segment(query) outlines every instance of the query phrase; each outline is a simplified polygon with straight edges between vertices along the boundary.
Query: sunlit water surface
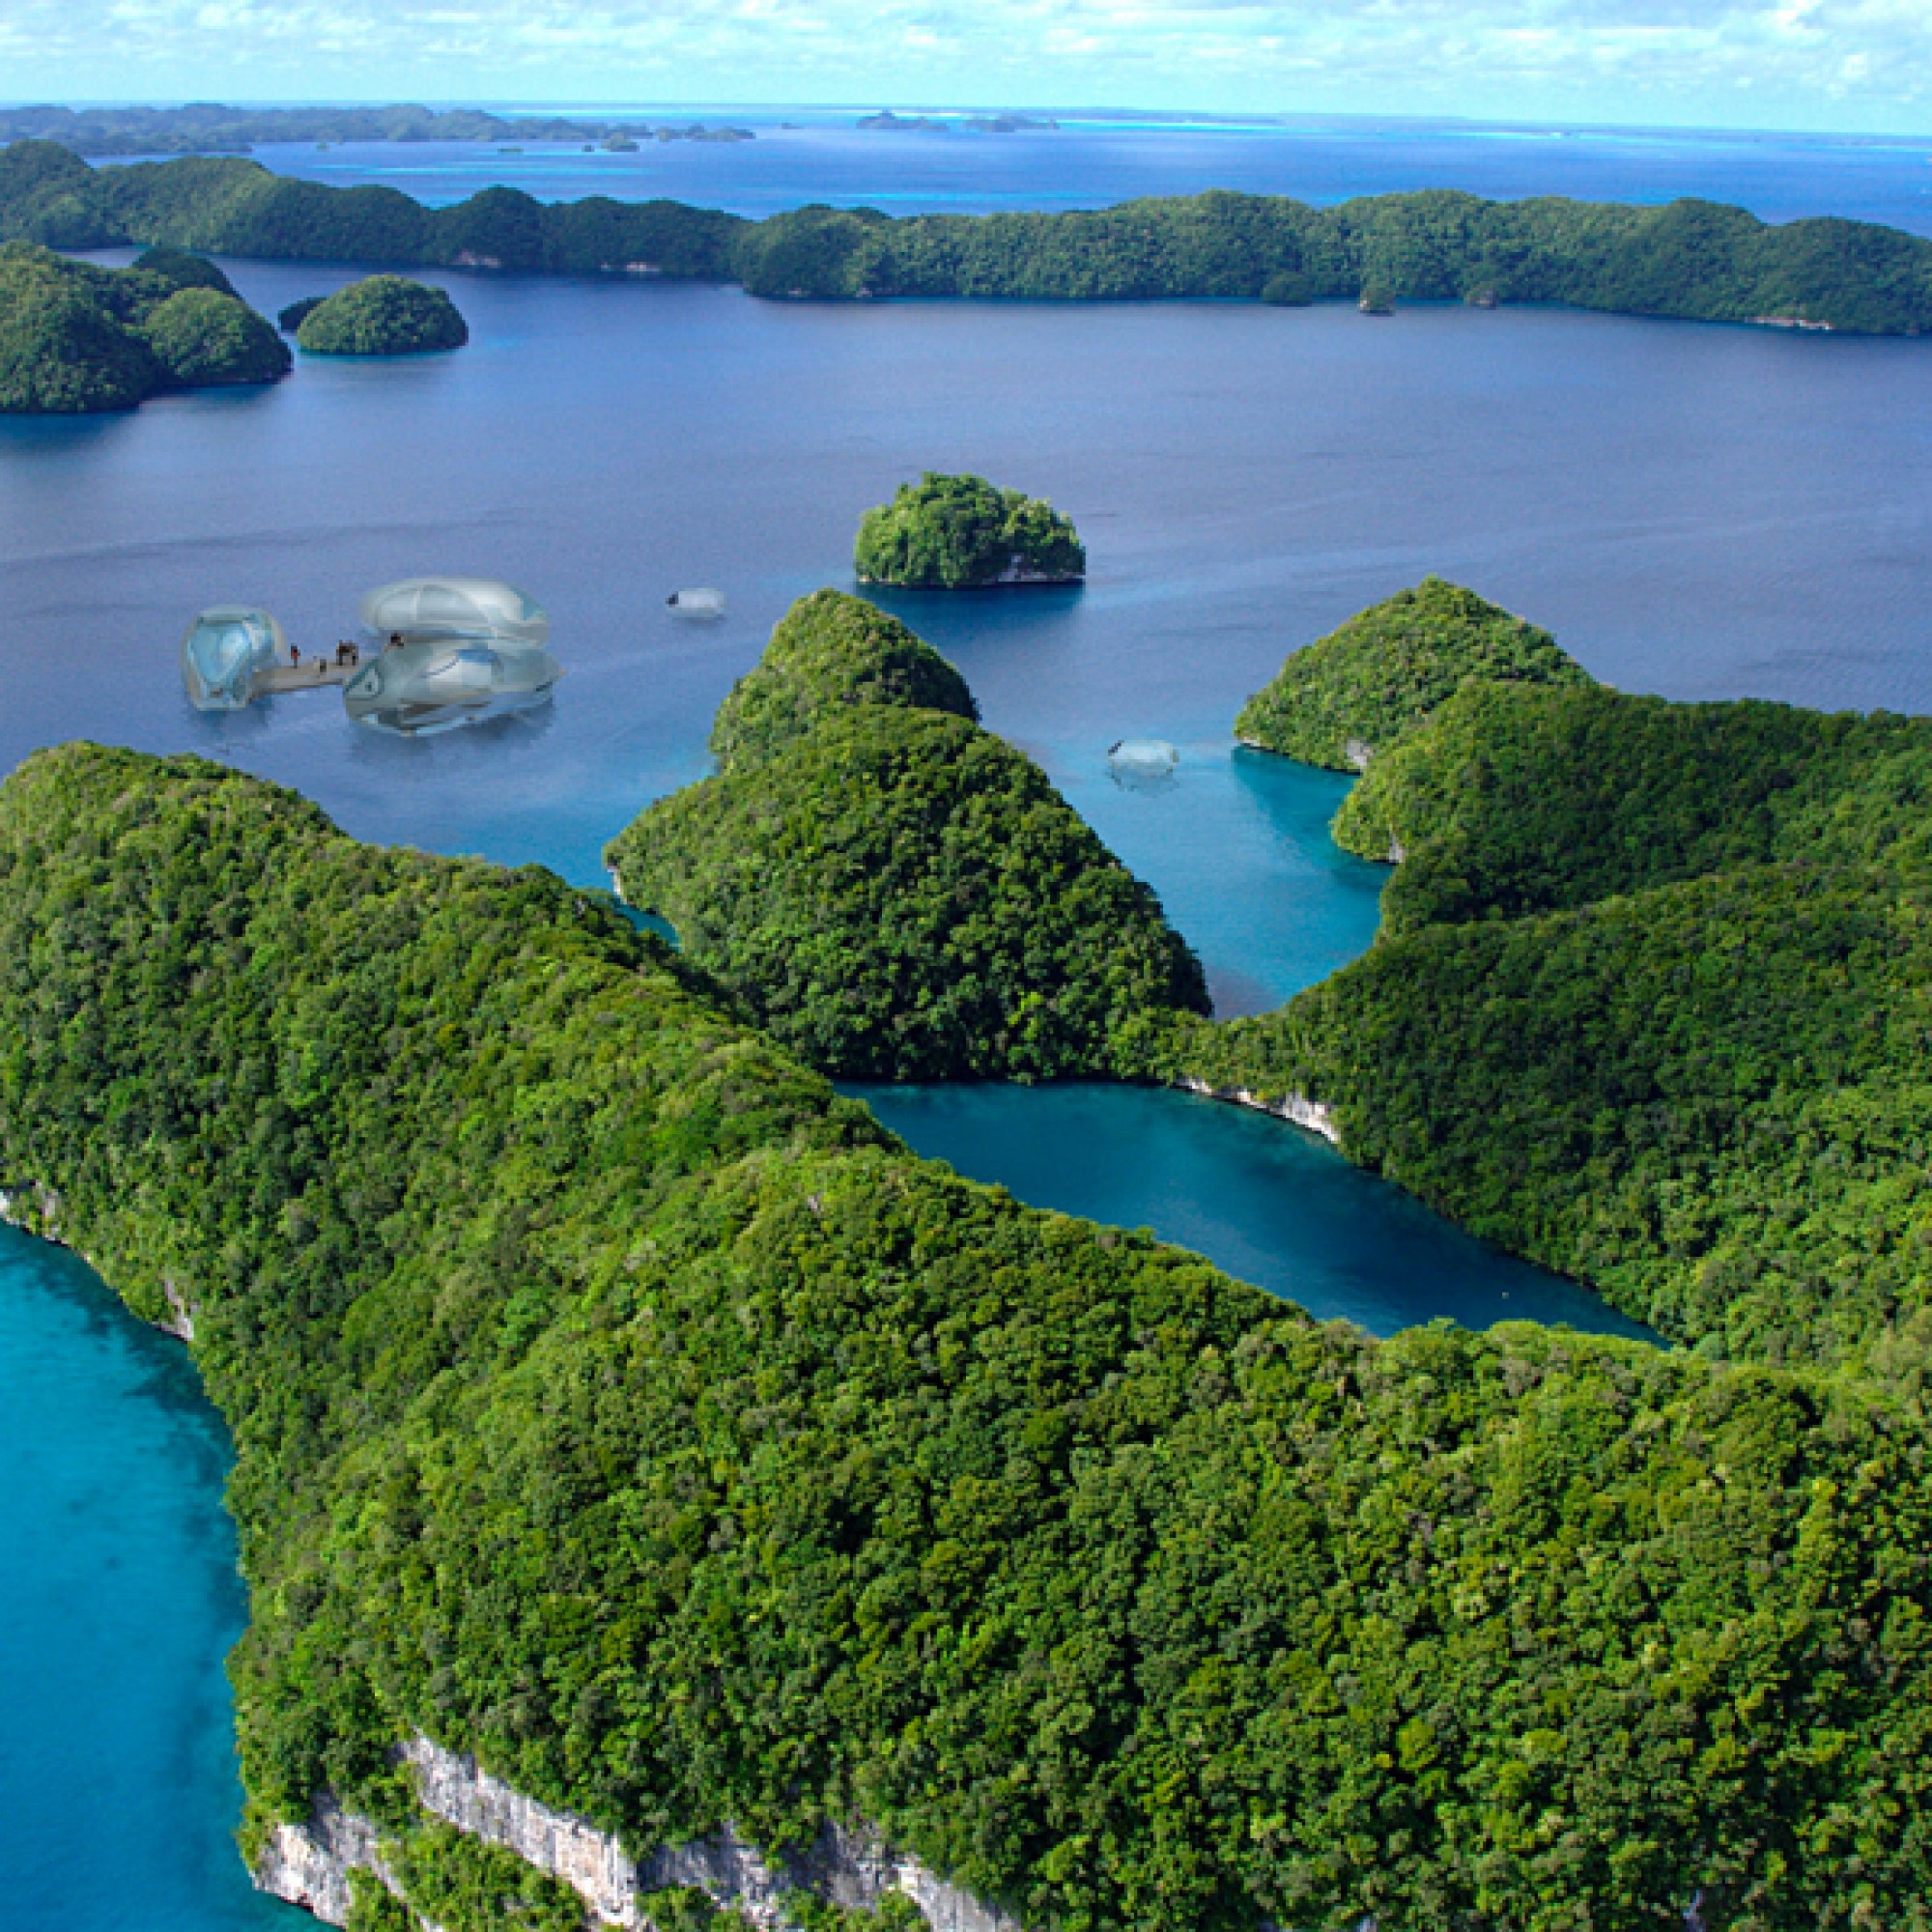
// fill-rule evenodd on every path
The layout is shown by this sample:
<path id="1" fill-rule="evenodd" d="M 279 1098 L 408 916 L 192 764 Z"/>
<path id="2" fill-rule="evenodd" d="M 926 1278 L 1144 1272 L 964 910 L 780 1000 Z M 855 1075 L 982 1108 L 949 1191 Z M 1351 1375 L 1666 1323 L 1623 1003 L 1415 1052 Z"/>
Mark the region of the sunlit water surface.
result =
<path id="1" fill-rule="evenodd" d="M 885 132 L 859 128 L 854 111 L 724 109 L 642 109 L 651 124 L 749 126 L 753 143 L 645 142 L 636 154 L 582 153 L 580 144 L 526 143 L 514 155 L 492 143 L 264 145 L 256 157 L 276 171 L 344 186 L 381 182 L 433 205 L 454 201 L 500 181 L 544 199 L 667 197 L 758 216 L 811 202 L 872 206 L 895 214 L 1097 207 L 1144 196 L 1224 190 L 1293 195 L 1317 204 L 1397 190 L 1454 188 L 1500 199 L 1544 194 L 1649 203 L 1690 195 L 1743 206 L 1773 221 L 1828 213 L 1932 231 L 1932 140 L 1676 129 L 1572 128 L 1345 118 L 1293 123 L 1154 120 L 1127 115 L 1073 114 L 1058 128 L 1003 134 Z"/>

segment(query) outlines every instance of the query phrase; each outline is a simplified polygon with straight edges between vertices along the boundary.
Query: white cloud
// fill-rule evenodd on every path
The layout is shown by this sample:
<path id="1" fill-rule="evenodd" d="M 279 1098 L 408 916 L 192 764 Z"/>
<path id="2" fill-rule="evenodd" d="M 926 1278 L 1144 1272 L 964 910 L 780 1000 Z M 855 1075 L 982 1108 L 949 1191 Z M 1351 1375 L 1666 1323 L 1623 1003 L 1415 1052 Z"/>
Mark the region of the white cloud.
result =
<path id="1" fill-rule="evenodd" d="M 309 0 L 6 0 L 0 43 L 10 53 L 2 85 L 13 98 L 554 99 L 1073 103 L 1099 99 L 1199 108 L 1337 109 L 1686 122 L 1719 117 L 1722 99 L 1745 88 L 1785 123 L 1919 129 L 1932 95 L 1932 5 L 1926 0 L 608 0 L 594 6 L 537 0 L 413 0 L 375 7 Z"/>

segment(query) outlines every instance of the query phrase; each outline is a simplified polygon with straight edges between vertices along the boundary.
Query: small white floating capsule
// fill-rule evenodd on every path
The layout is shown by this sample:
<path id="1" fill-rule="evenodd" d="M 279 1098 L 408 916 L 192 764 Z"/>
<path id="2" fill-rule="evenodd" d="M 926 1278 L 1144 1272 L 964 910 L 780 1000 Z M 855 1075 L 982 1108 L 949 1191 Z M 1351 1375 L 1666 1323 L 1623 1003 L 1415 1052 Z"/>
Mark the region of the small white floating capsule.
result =
<path id="1" fill-rule="evenodd" d="M 679 616 L 703 619 L 714 619 L 724 615 L 726 604 L 724 594 L 715 588 L 700 587 L 674 591 L 667 600 L 668 606 Z"/>
<path id="2" fill-rule="evenodd" d="M 1167 741 L 1150 738 L 1134 738 L 1119 741 L 1109 749 L 1107 755 L 1111 773 L 1119 782 L 1139 785 L 1156 784 L 1170 778 L 1179 763 L 1179 749 Z"/>

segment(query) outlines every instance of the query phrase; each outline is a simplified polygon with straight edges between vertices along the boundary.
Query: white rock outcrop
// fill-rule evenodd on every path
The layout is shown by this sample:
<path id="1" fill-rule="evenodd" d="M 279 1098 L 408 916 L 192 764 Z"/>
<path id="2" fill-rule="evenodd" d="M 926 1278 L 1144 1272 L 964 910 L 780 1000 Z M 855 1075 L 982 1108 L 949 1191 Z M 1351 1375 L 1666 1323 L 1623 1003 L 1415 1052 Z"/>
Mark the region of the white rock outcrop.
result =
<path id="1" fill-rule="evenodd" d="M 171 1278 L 164 1277 L 161 1284 L 170 1312 L 170 1316 L 155 1324 L 191 1344 L 195 1338 L 195 1310 Z"/>
<path id="2" fill-rule="evenodd" d="M 258 1860 L 254 1874 L 257 1887 L 335 1925 L 345 1924 L 352 1900 L 349 1875 L 353 1869 L 366 1869 L 394 1889 L 393 1877 L 381 1856 L 376 1829 L 366 1818 L 343 1810 L 330 1797 L 319 1798 L 307 1822 L 278 1825 Z"/>
<path id="3" fill-rule="evenodd" d="M 1173 1084 L 1186 1091 L 1210 1098 L 1261 1111 L 1288 1121 L 1318 1135 L 1339 1148 L 1342 1140 L 1331 1106 L 1293 1093 L 1272 1099 L 1247 1088 L 1219 1088 L 1195 1077 L 1179 1076 Z"/>
<path id="4" fill-rule="evenodd" d="M 662 1849 L 640 1861 L 628 1856 L 618 1839 L 579 1815 L 546 1805 L 487 1773 L 468 1754 L 450 1751 L 418 1735 L 399 1754 L 412 1768 L 423 1809 L 479 1841 L 506 1849 L 578 1891 L 593 1920 L 634 1932 L 652 1932 L 640 1900 L 651 1892 L 673 1887 L 697 1887 L 766 1932 L 787 1925 L 786 1895 L 804 1889 L 847 1907 L 871 1908 L 892 1890 L 904 1893 L 918 1905 L 935 1932 L 1022 1932 L 1017 1922 L 889 1847 L 875 1834 L 827 1827 L 812 1845 L 788 1861 L 771 1861 L 729 1828 L 691 1843 Z M 324 1797 L 303 1825 L 279 1825 L 256 1866 L 259 1887 L 338 1926 L 347 1918 L 351 1869 L 364 1867 L 394 1889 L 372 1824 Z"/>
<path id="5" fill-rule="evenodd" d="M 0 1221 L 58 1245 L 69 1246 L 61 1230 L 61 1197 L 43 1183 L 14 1183 L 0 1190 Z M 194 1309 L 170 1278 L 164 1278 L 161 1284 L 170 1314 L 151 1324 L 189 1344 L 195 1339 Z M 91 1266 L 99 1266 L 93 1255 L 75 1249 Z"/>
<path id="6" fill-rule="evenodd" d="M 10 1184 L 8 1188 L 0 1189 L 0 1220 L 55 1242 L 60 1242 L 60 1198 L 41 1182 Z"/>

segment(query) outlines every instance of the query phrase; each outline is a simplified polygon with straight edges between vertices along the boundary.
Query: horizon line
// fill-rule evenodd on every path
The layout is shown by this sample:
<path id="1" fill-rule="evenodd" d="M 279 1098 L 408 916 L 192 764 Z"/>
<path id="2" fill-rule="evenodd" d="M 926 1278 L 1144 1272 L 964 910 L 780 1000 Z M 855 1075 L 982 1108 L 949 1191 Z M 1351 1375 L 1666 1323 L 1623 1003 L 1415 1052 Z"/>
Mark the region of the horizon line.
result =
<path id="1" fill-rule="evenodd" d="M 738 113 L 771 114 L 894 113 L 947 115 L 1007 114 L 1271 128 L 1292 132 L 1299 126 L 1389 125 L 1583 135 L 1659 135 L 1774 139 L 1818 139 L 1852 145 L 1932 149 L 1932 133 L 1869 132 L 1846 128 L 1662 121 L 1541 120 L 1434 113 L 1157 108 L 1127 105 L 905 101 L 895 108 L 870 99 L 766 101 L 712 99 L 686 101 L 539 99 L 523 97 L 389 97 L 159 98 L 105 97 L 43 98 L 0 100 L 0 112 L 54 108 L 75 113 L 121 110 L 178 111 L 192 107 L 224 107 L 241 111 L 361 110 L 412 106 L 439 113 L 463 109 L 502 114 L 578 115 Z"/>

